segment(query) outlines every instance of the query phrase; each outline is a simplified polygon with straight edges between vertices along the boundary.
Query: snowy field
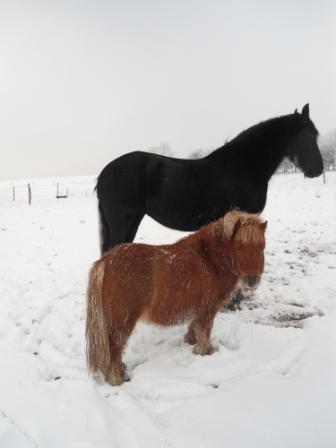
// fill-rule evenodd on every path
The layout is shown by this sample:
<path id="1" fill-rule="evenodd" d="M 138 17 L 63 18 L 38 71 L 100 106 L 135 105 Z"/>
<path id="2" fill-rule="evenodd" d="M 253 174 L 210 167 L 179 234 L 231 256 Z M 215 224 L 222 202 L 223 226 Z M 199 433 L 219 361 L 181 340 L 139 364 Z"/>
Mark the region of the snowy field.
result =
<path id="1" fill-rule="evenodd" d="M 65 199 L 38 194 L 38 183 L 33 184 L 33 204 L 29 207 L 24 199 L 12 203 L 2 198 L 0 209 L 1 282 L 0 287 L 0 448 L 223 448 L 317 448 L 335 448 L 336 439 L 336 173 L 327 173 L 327 183 L 323 184 L 322 178 L 306 179 L 300 174 L 274 176 L 270 184 L 267 206 L 263 214 L 268 221 L 265 273 L 259 289 L 243 303 L 240 310 L 220 313 L 216 318 L 212 336 L 218 351 L 209 357 L 193 356 L 191 347 L 183 342 L 185 327 L 159 328 L 139 323 L 124 354 L 132 381 L 117 387 L 95 383 L 87 374 L 85 362 L 84 321 L 86 280 L 89 266 L 98 256 L 98 240 L 96 200 L 91 194 Z M 146 217 L 141 226 L 137 240 L 154 243 L 172 242 L 182 234 L 162 227 Z M 11 188 L 10 184 L 2 184 L 3 189 Z"/>

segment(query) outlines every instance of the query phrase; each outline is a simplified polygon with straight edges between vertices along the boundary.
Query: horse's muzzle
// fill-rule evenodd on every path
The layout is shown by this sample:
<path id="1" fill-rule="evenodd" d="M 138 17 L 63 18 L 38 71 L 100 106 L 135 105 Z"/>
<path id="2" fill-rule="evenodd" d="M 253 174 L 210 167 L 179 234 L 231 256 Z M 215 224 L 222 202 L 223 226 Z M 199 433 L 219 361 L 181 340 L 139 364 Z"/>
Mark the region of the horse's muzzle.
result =
<path id="1" fill-rule="evenodd" d="M 258 276 L 244 276 L 242 280 L 243 285 L 245 288 L 253 290 L 257 288 L 260 282 L 260 277 Z"/>
<path id="2" fill-rule="evenodd" d="M 320 176 L 323 172 L 323 166 L 321 167 L 316 167 L 309 170 L 304 171 L 304 176 L 310 178 L 314 178 Z"/>

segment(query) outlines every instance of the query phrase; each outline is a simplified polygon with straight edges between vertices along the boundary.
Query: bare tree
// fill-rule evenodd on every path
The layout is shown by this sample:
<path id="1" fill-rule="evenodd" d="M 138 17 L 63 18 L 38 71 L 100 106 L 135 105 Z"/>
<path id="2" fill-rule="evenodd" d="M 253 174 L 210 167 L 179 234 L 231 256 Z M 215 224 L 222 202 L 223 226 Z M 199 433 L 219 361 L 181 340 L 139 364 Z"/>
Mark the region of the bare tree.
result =
<path id="1" fill-rule="evenodd" d="M 168 143 L 164 142 L 161 142 L 160 145 L 148 148 L 148 152 L 152 152 L 158 154 L 171 157 L 175 155 L 174 154 L 171 147 Z"/>
<path id="2" fill-rule="evenodd" d="M 209 151 L 202 149 L 196 149 L 190 154 L 190 158 L 193 159 L 200 159 L 206 156 L 211 151 Z"/>
<path id="3" fill-rule="evenodd" d="M 336 129 L 319 138 L 319 145 L 324 163 L 325 169 L 328 170 L 332 169 L 335 170 L 336 166 Z"/>
<path id="4" fill-rule="evenodd" d="M 278 170 L 281 172 L 285 172 L 284 173 L 296 171 L 296 169 L 294 165 L 289 159 L 285 158 L 279 166 Z"/>
<path id="5" fill-rule="evenodd" d="M 335 145 L 331 145 L 322 144 L 320 147 L 321 152 L 325 168 L 327 170 L 331 169 L 335 170 L 336 154 L 336 143 Z"/>

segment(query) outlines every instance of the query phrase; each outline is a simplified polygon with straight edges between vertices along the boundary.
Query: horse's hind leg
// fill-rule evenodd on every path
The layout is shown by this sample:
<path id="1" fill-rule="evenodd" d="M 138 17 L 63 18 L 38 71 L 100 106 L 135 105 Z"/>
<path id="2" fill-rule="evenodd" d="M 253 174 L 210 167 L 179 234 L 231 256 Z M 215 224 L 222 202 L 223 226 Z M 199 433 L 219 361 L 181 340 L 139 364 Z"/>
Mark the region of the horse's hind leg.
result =
<path id="1" fill-rule="evenodd" d="M 192 352 L 195 354 L 205 355 L 213 353 L 214 349 L 210 341 L 210 337 L 211 331 L 213 324 L 214 318 L 216 313 L 206 314 L 208 315 L 201 316 L 194 320 L 190 325 L 187 333 L 185 337 L 186 341 L 192 344 L 196 344 Z"/>
<path id="2" fill-rule="evenodd" d="M 102 255 L 109 250 L 109 227 L 104 215 L 103 210 L 100 204 L 99 204 L 98 208 L 99 216 L 99 229 L 100 245 L 100 249 L 101 255 Z"/>
<path id="3" fill-rule="evenodd" d="M 125 240 L 127 242 L 133 242 L 133 241 L 135 238 L 137 231 L 144 216 L 144 214 L 135 214 L 137 215 L 133 215 L 131 219 L 129 220 L 128 229 Z"/>
<path id="4" fill-rule="evenodd" d="M 133 241 L 139 226 L 144 214 L 139 214 L 127 212 L 120 210 L 116 209 L 113 213 L 111 209 L 105 219 L 106 219 L 108 226 L 108 242 L 103 247 L 103 253 L 111 249 L 115 246 L 122 243 L 127 242 L 131 242 Z"/>
<path id="5" fill-rule="evenodd" d="M 127 227 L 127 220 L 124 212 L 117 207 L 105 209 L 99 204 L 100 232 L 100 243 L 101 255 L 107 252 L 115 246 L 126 241 Z"/>

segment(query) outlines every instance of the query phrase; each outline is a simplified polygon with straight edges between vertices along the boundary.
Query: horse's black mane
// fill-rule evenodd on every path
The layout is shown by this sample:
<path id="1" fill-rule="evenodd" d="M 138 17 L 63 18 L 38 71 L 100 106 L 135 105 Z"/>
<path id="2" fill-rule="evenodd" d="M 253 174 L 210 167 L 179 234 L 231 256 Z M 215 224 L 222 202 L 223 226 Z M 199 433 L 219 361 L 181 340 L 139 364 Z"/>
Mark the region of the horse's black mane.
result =
<path id="1" fill-rule="evenodd" d="M 274 130 L 278 128 L 283 127 L 285 121 L 288 122 L 290 118 L 294 119 L 293 114 L 290 115 L 275 117 L 262 121 L 244 130 L 237 135 L 234 140 L 238 142 L 247 138 L 252 138 L 255 136 L 260 136 L 261 133 L 264 133 L 267 128 L 270 130 Z M 285 126 L 288 126 L 287 122 Z"/>
<path id="2" fill-rule="evenodd" d="M 262 121 L 244 130 L 237 135 L 231 139 L 227 139 L 223 145 L 214 151 L 208 154 L 208 156 L 212 154 L 217 151 L 225 149 L 230 149 L 233 145 L 242 143 L 243 145 L 246 141 L 250 142 L 256 139 L 262 139 L 261 143 L 260 141 L 261 146 L 264 139 L 273 134 L 276 139 L 276 135 L 280 132 L 283 134 L 288 132 L 289 129 L 293 129 L 300 126 L 299 114 L 288 114 L 290 115 L 281 116 Z"/>
<path id="3" fill-rule="evenodd" d="M 258 148 L 269 146 L 273 140 L 275 144 L 281 135 L 281 137 L 298 132 L 302 128 L 309 128 L 317 138 L 319 133 L 314 124 L 310 119 L 304 119 L 301 114 L 295 112 L 291 114 L 275 117 L 262 121 L 244 130 L 234 137 L 225 141 L 224 145 L 210 152 L 205 158 L 218 155 L 225 150 L 234 149 L 238 147 L 244 148 L 244 146 L 249 147 L 254 142 L 258 142 Z"/>

